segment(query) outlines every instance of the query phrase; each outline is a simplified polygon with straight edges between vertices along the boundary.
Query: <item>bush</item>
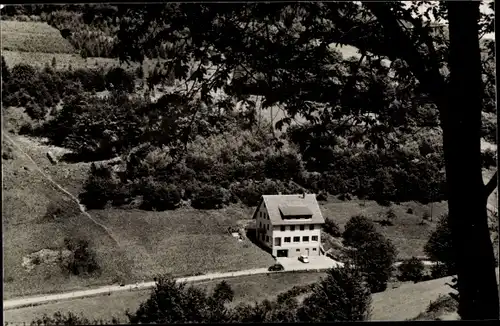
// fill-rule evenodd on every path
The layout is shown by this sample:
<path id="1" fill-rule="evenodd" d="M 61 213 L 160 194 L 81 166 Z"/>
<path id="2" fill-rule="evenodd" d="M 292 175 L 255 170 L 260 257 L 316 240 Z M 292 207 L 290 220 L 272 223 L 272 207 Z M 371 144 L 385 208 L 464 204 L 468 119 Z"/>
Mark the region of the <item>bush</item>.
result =
<path id="1" fill-rule="evenodd" d="M 113 199 L 115 193 L 118 185 L 117 185 L 116 181 L 112 179 L 110 175 L 108 176 L 104 176 L 98 175 L 91 173 L 84 187 L 84 190 L 80 196 L 81 201 L 87 208 L 92 209 L 100 209 L 104 208 L 109 201 Z"/>
<path id="2" fill-rule="evenodd" d="M 424 247 L 424 251 L 429 258 L 434 261 L 441 262 L 445 267 L 449 276 L 456 273 L 455 262 L 456 261 L 454 251 L 452 245 L 452 236 L 448 218 L 448 214 L 444 214 L 439 220 L 436 228 L 431 235 Z"/>
<path id="3" fill-rule="evenodd" d="M 375 226 L 372 221 L 361 215 L 357 215 L 350 218 L 350 220 L 346 223 L 343 234 L 342 233 L 343 241 L 345 246 L 349 246 L 357 248 L 359 247 L 371 239 L 371 238 L 376 232 Z"/>
<path id="4" fill-rule="evenodd" d="M 393 209 L 389 209 L 386 214 L 386 219 L 389 221 L 394 221 L 397 217 Z"/>
<path id="5" fill-rule="evenodd" d="M 156 181 L 151 178 L 147 178 L 140 186 L 140 192 L 143 197 L 143 209 L 152 210 L 156 210 L 161 211 L 169 209 L 174 209 L 178 207 L 180 203 L 181 199 L 181 193 L 175 185 L 169 184 L 164 183 Z"/>
<path id="6" fill-rule="evenodd" d="M 340 237 L 342 234 L 339 227 L 337 223 L 335 223 L 332 219 L 328 218 L 325 219 L 324 230 L 325 232 L 334 237 Z"/>
<path id="7" fill-rule="evenodd" d="M 421 261 L 414 257 L 403 262 L 399 267 L 399 273 L 400 271 L 399 279 L 402 281 L 409 281 L 418 282 L 423 280 L 424 274 L 424 269 L 425 269 L 424 265 Z"/>
<path id="8" fill-rule="evenodd" d="M 445 277 L 453 275 L 455 273 L 452 273 L 446 265 L 442 263 L 437 263 L 431 267 L 431 275 L 432 279 L 436 279 Z"/>
<path id="9" fill-rule="evenodd" d="M 134 91 L 135 85 L 135 76 L 131 73 L 130 73 L 119 67 L 117 67 L 109 70 L 105 77 L 107 86 L 113 89 L 123 91 L 130 93 Z"/>
<path id="10" fill-rule="evenodd" d="M 193 198 L 191 203 L 194 208 L 201 209 L 217 209 L 222 207 L 227 201 L 225 194 L 221 187 L 219 187 L 208 185 L 203 185 L 198 192 L 194 194 Z"/>
<path id="11" fill-rule="evenodd" d="M 72 258 L 64 268 L 74 275 L 89 275 L 99 271 L 100 268 L 96 260 L 95 254 L 89 247 L 89 241 L 82 239 L 73 239 L 65 238 L 64 241 L 66 248 L 73 253 Z"/>

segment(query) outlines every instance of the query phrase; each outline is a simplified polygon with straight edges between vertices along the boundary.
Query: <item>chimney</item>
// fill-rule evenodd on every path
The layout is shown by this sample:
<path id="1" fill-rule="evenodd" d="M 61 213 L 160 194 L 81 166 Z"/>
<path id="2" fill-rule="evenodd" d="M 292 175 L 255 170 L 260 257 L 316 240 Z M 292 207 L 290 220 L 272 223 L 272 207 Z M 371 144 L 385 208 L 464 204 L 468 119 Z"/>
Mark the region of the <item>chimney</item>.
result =
<path id="1" fill-rule="evenodd" d="M 303 198 L 305 198 L 306 194 L 305 190 L 304 192 L 303 190 L 302 197 Z"/>
<path id="2" fill-rule="evenodd" d="M 278 195 L 282 195 L 282 192 L 278 192 Z"/>

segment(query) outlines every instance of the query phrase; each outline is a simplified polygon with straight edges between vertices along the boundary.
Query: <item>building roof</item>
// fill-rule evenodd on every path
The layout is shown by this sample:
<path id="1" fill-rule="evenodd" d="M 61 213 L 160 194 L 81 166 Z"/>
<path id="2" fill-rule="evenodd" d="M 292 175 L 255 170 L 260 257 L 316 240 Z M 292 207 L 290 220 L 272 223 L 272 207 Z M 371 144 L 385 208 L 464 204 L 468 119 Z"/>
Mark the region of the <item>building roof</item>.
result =
<path id="1" fill-rule="evenodd" d="M 322 224 L 325 222 L 316 198 L 316 194 L 306 194 L 303 199 L 303 194 L 295 194 L 293 195 L 263 195 L 261 201 L 254 214 L 254 219 L 260 205 L 264 202 L 272 225 L 289 225 L 312 224 Z M 280 210 L 280 208 L 284 209 L 286 213 L 297 216 L 298 215 L 312 215 L 312 217 L 308 219 L 283 219 Z"/>

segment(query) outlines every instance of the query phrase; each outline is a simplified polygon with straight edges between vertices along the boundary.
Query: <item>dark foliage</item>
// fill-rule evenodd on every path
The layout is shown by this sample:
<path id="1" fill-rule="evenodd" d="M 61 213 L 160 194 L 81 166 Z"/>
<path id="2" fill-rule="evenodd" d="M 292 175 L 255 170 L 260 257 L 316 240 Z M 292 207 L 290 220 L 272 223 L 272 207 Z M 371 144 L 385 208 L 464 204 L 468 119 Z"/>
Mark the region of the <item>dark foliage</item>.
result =
<path id="1" fill-rule="evenodd" d="M 177 186 L 156 181 L 150 178 L 149 178 L 140 183 L 138 190 L 143 197 L 143 205 L 141 208 L 149 210 L 154 210 L 161 211 L 169 209 L 174 209 L 178 207 L 180 203 L 181 199 L 181 194 L 177 187 Z"/>
<path id="2" fill-rule="evenodd" d="M 214 186 L 208 185 L 203 185 L 194 195 L 192 199 L 192 203 L 191 203 L 194 208 L 203 209 L 215 209 L 220 208 L 227 203 L 228 198 L 226 198 L 225 194 L 221 187 Z"/>
<path id="3" fill-rule="evenodd" d="M 397 251 L 396 249 L 389 239 L 378 233 L 375 233 L 368 237 L 368 241 L 355 248 L 358 250 L 353 251 L 354 260 L 354 264 L 364 275 L 371 292 L 374 293 L 385 291 L 387 287 L 387 283 L 393 272 L 393 265 L 397 256 Z"/>
<path id="4" fill-rule="evenodd" d="M 439 220 L 436 228 L 431 235 L 424 248 L 425 253 L 431 260 L 439 262 L 444 265 L 438 268 L 444 267 L 447 271 L 445 272 L 448 276 L 456 273 L 455 259 L 452 244 L 452 236 L 449 221 L 448 214 L 441 216 Z"/>
<path id="5" fill-rule="evenodd" d="M 348 267 L 344 268 L 335 268 L 328 271 L 327 277 L 314 286 L 312 290 L 312 294 L 305 299 L 298 312 L 299 320 L 305 322 L 316 322 L 353 321 L 363 321 L 369 319 L 369 309 L 371 301 L 370 291 L 366 287 L 363 281 L 363 277 L 357 270 Z"/>
<path id="6" fill-rule="evenodd" d="M 409 281 L 418 282 L 423 280 L 424 274 L 424 270 L 425 268 L 423 262 L 413 256 L 412 258 L 403 262 L 399 267 L 399 279 L 402 281 Z"/>
<path id="7" fill-rule="evenodd" d="M 350 218 L 346 224 L 344 228 L 344 232 L 342 234 L 344 245 L 353 247 L 357 248 L 366 243 L 370 240 L 373 236 L 377 232 L 375 226 L 372 221 L 361 215 L 357 215 Z"/>
<path id="8" fill-rule="evenodd" d="M 99 272 L 100 268 L 96 260 L 95 253 L 89 247 L 89 241 L 82 239 L 71 239 L 65 238 L 64 242 L 67 249 L 73 253 L 71 261 L 69 261 L 67 265 L 63 266 L 69 272 L 74 275 L 90 275 Z"/>
<path id="9" fill-rule="evenodd" d="M 334 237 L 338 237 L 342 236 L 342 231 L 341 233 L 340 228 L 338 225 L 333 219 L 329 218 L 325 218 L 325 223 L 323 229 L 325 232 Z"/>

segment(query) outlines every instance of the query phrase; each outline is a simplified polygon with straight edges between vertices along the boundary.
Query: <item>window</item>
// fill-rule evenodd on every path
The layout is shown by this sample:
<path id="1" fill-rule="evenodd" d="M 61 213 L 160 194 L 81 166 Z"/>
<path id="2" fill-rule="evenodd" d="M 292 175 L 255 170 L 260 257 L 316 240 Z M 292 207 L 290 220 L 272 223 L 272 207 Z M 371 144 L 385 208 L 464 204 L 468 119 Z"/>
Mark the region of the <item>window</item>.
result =
<path id="1" fill-rule="evenodd" d="M 300 242 L 300 237 L 298 236 L 294 237 L 293 238 L 293 242 Z"/>
<path id="2" fill-rule="evenodd" d="M 284 242 L 286 242 L 290 243 L 291 241 L 291 237 L 285 237 L 284 240 Z"/>
<path id="3" fill-rule="evenodd" d="M 267 230 L 269 230 L 269 224 L 267 224 Z"/>
<path id="4" fill-rule="evenodd" d="M 310 225 L 309 228 L 309 230 L 314 230 L 314 225 Z"/>
<path id="5" fill-rule="evenodd" d="M 269 242 L 269 236 L 266 236 L 266 242 Z"/>
<path id="6" fill-rule="evenodd" d="M 317 251 L 317 248 L 313 248 L 313 251 Z"/>
<path id="7" fill-rule="evenodd" d="M 262 212 L 259 212 L 259 217 L 262 218 Z"/>
<path id="8" fill-rule="evenodd" d="M 316 241 L 317 243 L 318 239 L 318 236 L 312 236 L 312 241 Z"/>
<path id="9" fill-rule="evenodd" d="M 290 227 L 290 231 L 295 231 L 295 226 L 293 225 L 291 226 Z"/>
<path id="10" fill-rule="evenodd" d="M 296 252 L 300 252 L 300 249 L 296 249 Z"/>
<path id="11" fill-rule="evenodd" d="M 302 232 L 305 228 L 305 226 L 304 225 L 300 225 L 300 229 Z"/>
<path id="12" fill-rule="evenodd" d="M 281 239 L 282 238 L 278 237 L 274 239 L 275 245 L 276 246 L 281 246 Z"/>
<path id="13" fill-rule="evenodd" d="M 309 242 L 309 236 L 303 236 L 302 240 L 304 241 L 302 242 Z"/>
<path id="14" fill-rule="evenodd" d="M 281 231 L 285 231 L 286 229 L 286 227 L 285 226 L 281 226 Z"/>
<path id="15" fill-rule="evenodd" d="M 262 222 L 259 222 L 259 226 L 261 229 L 262 225 Z"/>

